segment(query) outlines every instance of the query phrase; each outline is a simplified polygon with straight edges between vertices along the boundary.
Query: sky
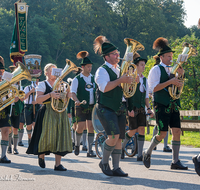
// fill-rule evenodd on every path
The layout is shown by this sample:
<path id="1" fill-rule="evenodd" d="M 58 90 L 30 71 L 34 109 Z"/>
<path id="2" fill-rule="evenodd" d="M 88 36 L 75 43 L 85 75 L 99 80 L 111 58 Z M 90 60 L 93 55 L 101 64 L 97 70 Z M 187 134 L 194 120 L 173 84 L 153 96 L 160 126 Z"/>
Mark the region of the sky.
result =
<path id="1" fill-rule="evenodd" d="M 198 23 L 198 21 L 200 17 L 200 0 L 183 0 L 185 5 L 186 14 L 187 14 L 185 21 L 185 23 L 184 23 L 187 28 L 188 26 L 188 28 L 194 25 L 197 25 Z"/>

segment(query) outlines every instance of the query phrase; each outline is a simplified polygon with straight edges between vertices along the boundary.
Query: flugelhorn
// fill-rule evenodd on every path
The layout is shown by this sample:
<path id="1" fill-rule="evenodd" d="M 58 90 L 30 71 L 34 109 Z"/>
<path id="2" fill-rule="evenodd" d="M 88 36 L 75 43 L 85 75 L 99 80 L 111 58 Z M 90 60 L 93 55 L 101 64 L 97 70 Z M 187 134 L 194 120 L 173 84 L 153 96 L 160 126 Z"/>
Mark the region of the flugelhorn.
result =
<path id="1" fill-rule="evenodd" d="M 132 76 L 135 80 L 137 77 L 137 66 L 129 60 L 127 59 L 127 55 L 128 57 L 131 52 L 133 57 L 134 55 L 137 51 L 141 51 L 145 49 L 143 45 L 139 42 L 133 39 L 127 38 L 125 38 L 124 41 L 127 46 L 126 50 L 121 66 L 120 74 L 121 76 L 125 74 L 129 75 L 127 76 Z M 137 87 L 137 83 L 134 79 L 133 83 L 130 84 L 126 83 L 121 83 L 121 84 L 125 98 L 129 98 L 133 96 L 135 93 Z"/>
<path id="2" fill-rule="evenodd" d="M 11 81 L 9 82 L 5 80 L 1 82 L 0 83 L 0 111 L 4 109 L 8 106 L 14 102 L 15 98 L 15 97 L 24 98 L 25 94 L 23 91 L 17 89 L 17 88 L 13 86 L 13 84 L 25 79 L 31 81 L 31 76 L 28 70 L 21 62 L 17 62 L 18 67 L 12 72 L 13 76 Z"/>
<path id="3" fill-rule="evenodd" d="M 73 62 L 68 59 L 66 59 L 66 65 L 61 74 L 56 80 L 53 86 L 53 91 L 60 93 L 60 98 L 56 99 L 52 97 L 51 100 L 51 106 L 53 110 L 60 113 L 65 111 L 67 107 L 69 102 L 69 98 L 66 97 L 68 89 L 69 89 L 69 85 L 68 83 L 63 81 L 63 78 L 68 75 L 71 71 L 78 71 L 79 69 Z"/>
<path id="4" fill-rule="evenodd" d="M 169 86 L 168 90 L 170 95 L 171 96 L 173 100 L 179 99 L 183 90 L 184 84 L 184 75 L 179 75 L 178 73 L 178 79 L 182 81 L 183 85 L 179 88 L 177 86 L 173 85 Z M 191 56 L 195 56 L 197 55 L 197 51 L 195 47 L 188 43 L 184 43 L 183 46 L 184 48 L 182 54 L 188 54 L 188 55 L 187 59 L 188 58 Z M 171 76 L 175 77 L 177 73 L 178 68 L 182 66 L 181 65 L 185 62 L 183 61 L 179 61 L 181 62 L 177 62 L 172 68 L 171 72 Z"/>

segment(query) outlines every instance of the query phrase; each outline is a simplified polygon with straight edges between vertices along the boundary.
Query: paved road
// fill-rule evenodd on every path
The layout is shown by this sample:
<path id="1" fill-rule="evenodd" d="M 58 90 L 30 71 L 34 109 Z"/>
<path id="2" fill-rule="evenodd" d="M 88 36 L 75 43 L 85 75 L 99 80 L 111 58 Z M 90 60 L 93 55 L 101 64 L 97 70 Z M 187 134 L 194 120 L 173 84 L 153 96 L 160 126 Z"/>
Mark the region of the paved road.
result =
<path id="1" fill-rule="evenodd" d="M 113 177 L 109 177 L 102 174 L 98 165 L 101 159 L 97 158 L 86 158 L 86 152 L 81 152 L 77 157 L 73 153 L 66 155 L 62 160 L 62 164 L 69 170 L 65 172 L 54 171 L 54 155 L 46 156 L 46 168 L 43 169 L 38 166 L 38 161 L 37 156 L 32 155 L 28 155 L 25 153 L 27 148 L 27 136 L 25 133 L 23 141 L 26 147 L 19 147 L 20 155 L 7 155 L 12 162 L 11 164 L 0 164 L 0 189 L 6 190 L 37 189 L 41 190 L 46 189 L 50 190 L 53 189 L 77 190 L 88 189 L 97 189 L 101 190 L 114 189 L 116 190 L 121 189 L 157 189 L 176 190 L 174 189 L 189 190 L 191 189 L 200 190 L 200 177 L 195 173 L 194 166 L 191 160 L 192 156 L 200 152 L 200 148 L 181 147 L 180 156 L 181 161 L 189 167 L 189 170 L 185 171 L 170 170 L 171 157 L 171 153 L 166 153 L 162 152 L 163 144 L 160 144 L 157 148 L 157 150 L 153 152 L 152 159 L 152 164 L 150 169 L 146 169 L 141 162 L 136 162 L 136 157 L 130 158 L 126 157 L 120 164 L 121 168 L 129 174 L 129 177 L 125 178 Z M 148 146 L 149 142 L 145 142 L 145 148 Z"/>

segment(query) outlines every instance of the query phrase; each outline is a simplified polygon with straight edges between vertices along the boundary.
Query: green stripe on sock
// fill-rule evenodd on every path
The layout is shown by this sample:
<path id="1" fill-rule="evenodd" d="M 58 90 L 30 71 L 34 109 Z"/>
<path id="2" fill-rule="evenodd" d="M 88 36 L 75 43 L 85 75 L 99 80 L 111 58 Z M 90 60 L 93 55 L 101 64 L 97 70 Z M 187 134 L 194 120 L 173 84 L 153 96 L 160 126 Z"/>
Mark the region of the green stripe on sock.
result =
<path id="1" fill-rule="evenodd" d="M 129 133 L 126 133 L 125 135 L 125 139 L 126 137 L 129 141 L 131 138 L 128 134 Z"/>
<path id="2" fill-rule="evenodd" d="M 108 151 L 112 151 L 113 150 L 115 146 L 110 146 L 105 143 L 104 144 L 104 149 L 106 149 Z"/>
<path id="3" fill-rule="evenodd" d="M 156 137 L 155 135 L 153 138 L 155 144 L 158 144 L 162 141 L 158 141 L 156 138 Z"/>
<path id="4" fill-rule="evenodd" d="M 1 140 L 1 145 L 3 145 L 8 146 L 8 141 L 2 140 Z"/>
<path id="5" fill-rule="evenodd" d="M 18 134 L 16 135 L 14 135 L 13 138 L 18 138 Z"/>
<path id="6" fill-rule="evenodd" d="M 138 141 L 145 141 L 145 135 L 138 135 Z"/>
<path id="7" fill-rule="evenodd" d="M 174 145 L 180 146 L 180 141 L 171 141 L 171 144 Z"/>
<path id="8" fill-rule="evenodd" d="M 112 154 L 120 154 L 121 156 L 122 152 L 122 149 L 114 149 L 112 152 Z"/>
<path id="9" fill-rule="evenodd" d="M 88 136 L 94 136 L 94 133 L 88 133 Z"/>

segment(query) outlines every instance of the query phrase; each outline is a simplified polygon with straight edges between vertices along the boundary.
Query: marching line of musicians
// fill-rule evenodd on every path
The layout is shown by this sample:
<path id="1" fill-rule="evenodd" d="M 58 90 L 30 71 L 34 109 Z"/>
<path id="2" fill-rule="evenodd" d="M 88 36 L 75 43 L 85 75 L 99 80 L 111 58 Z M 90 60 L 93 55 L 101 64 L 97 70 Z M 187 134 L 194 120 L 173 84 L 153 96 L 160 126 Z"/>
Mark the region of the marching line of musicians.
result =
<path id="1" fill-rule="evenodd" d="M 120 76 L 119 57 L 119 52 L 117 47 L 107 40 L 105 36 L 98 36 L 94 41 L 94 52 L 102 56 L 104 63 L 96 71 L 95 76 L 91 74 L 93 62 L 88 58 L 89 54 L 87 51 L 82 51 L 77 54 L 77 58 L 81 60 L 81 69 L 76 71 L 76 75 L 72 81 L 68 81 L 71 89 L 67 89 L 66 100 L 71 99 L 67 110 L 60 113 L 53 110 L 51 106 L 51 98 L 59 99 L 60 93 L 51 90 L 56 80 L 56 76 L 52 75 L 52 69 L 57 68 L 55 64 L 49 63 L 44 67 L 44 73 L 46 80 L 41 82 L 37 79 L 24 89 L 25 97 L 21 100 L 16 96 L 13 104 L 0 111 L 1 145 L 1 156 L 0 163 L 12 163 L 7 157 L 5 152 L 19 154 L 17 146 L 24 146 L 22 141 L 25 123 L 28 136 L 28 148 L 26 152 L 28 154 L 38 155 L 38 163 L 41 168 L 45 168 L 45 156 L 51 153 L 55 153 L 55 163 L 54 170 L 63 171 L 67 170 L 61 163 L 61 158 L 74 150 L 74 154 L 78 157 L 80 150 L 81 138 L 83 146 L 82 150 L 87 151 L 86 157 L 96 157 L 96 153 L 92 150 L 92 146 L 94 139 L 94 129 L 92 123 L 92 111 L 95 104 L 96 108 L 96 113 L 106 133 L 107 137 L 103 145 L 103 156 L 99 164 L 99 166 L 105 175 L 127 177 L 128 173 L 124 172 L 120 167 L 120 160 L 124 158 L 124 149 L 127 142 L 138 132 L 138 150 L 137 161 L 143 161 L 145 168 L 151 167 L 151 158 L 152 152 L 161 141 L 165 138 L 168 133 L 168 127 L 170 127 L 172 134 L 172 150 L 165 144 L 163 151 L 168 152 L 172 152 L 172 158 L 171 169 L 187 170 L 189 168 L 183 165 L 179 159 L 180 139 L 181 130 L 179 109 L 180 107 L 180 99 L 172 100 L 168 91 L 168 86 L 172 84 L 178 87 L 182 87 L 182 82 L 175 77 L 170 79 L 170 69 L 174 52 L 169 46 L 167 39 L 163 38 L 156 39 L 153 45 L 154 49 L 158 50 L 158 55 L 155 57 L 156 63 L 149 73 L 148 80 L 143 75 L 147 60 L 143 58 L 136 52 L 133 56 L 133 63 L 137 66 L 138 78 L 133 78 L 132 76 L 124 75 Z M 148 148 L 143 151 L 145 137 L 146 115 L 154 116 L 155 112 L 158 134 L 155 133 Z M 136 92 L 132 97 L 124 99 L 121 83 L 131 84 L 137 82 Z M 197 155 L 192 158 L 197 174 L 200 175 L 200 155 Z M 2 76 L 5 70 L 4 58 L 0 56 L 0 83 L 2 80 Z M 151 109 L 149 103 L 149 95 L 153 96 L 153 104 L 154 112 Z M 177 73 L 184 74 L 183 68 L 179 68 Z M 127 120 L 129 124 L 129 130 L 125 131 Z M 112 158 L 112 167 L 110 167 L 109 160 L 110 155 Z M 72 132 L 72 139 L 70 123 L 72 123 Z M 19 89 L 19 83 L 15 86 Z M 87 142 L 88 147 L 86 147 L 86 138 Z"/>

